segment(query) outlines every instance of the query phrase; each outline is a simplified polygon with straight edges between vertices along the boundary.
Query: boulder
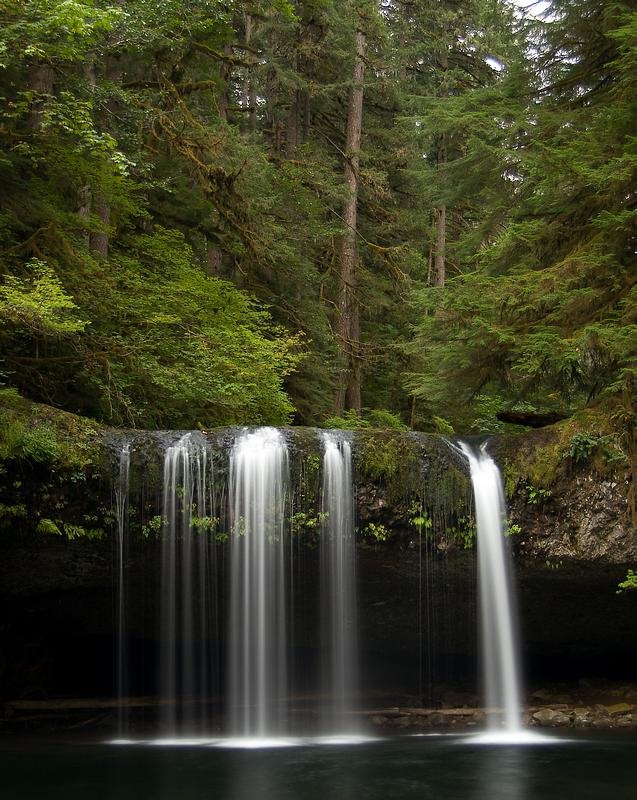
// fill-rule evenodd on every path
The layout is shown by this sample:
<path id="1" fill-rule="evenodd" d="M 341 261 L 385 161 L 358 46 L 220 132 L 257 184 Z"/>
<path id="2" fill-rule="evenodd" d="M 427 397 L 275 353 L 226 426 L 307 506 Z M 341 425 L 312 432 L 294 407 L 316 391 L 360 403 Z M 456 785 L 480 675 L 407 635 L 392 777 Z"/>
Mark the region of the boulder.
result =
<path id="1" fill-rule="evenodd" d="M 532 718 L 535 722 L 537 724 L 544 727 L 550 727 L 553 725 L 553 721 L 556 716 L 564 716 L 559 712 L 549 708 L 544 708 L 532 714 Z"/>
<path id="2" fill-rule="evenodd" d="M 616 703 L 618 704 L 609 705 L 607 708 L 608 713 L 611 717 L 616 716 L 627 714 L 632 712 L 633 706 L 627 703 Z"/>

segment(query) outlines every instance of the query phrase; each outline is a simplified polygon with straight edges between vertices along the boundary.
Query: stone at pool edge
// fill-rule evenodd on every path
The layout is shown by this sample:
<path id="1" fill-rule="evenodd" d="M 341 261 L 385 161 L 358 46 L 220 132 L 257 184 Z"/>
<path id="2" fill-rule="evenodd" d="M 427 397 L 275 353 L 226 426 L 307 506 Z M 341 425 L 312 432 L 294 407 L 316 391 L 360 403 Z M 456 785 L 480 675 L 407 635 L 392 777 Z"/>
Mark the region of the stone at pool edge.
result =
<path id="1" fill-rule="evenodd" d="M 601 705 L 568 707 L 561 704 L 553 708 L 548 707 L 527 711 L 522 718 L 524 726 L 590 728 L 597 729 L 628 728 L 637 727 L 637 715 L 633 713 L 633 706 L 626 703 L 620 703 L 608 706 Z M 370 715 L 369 720 L 374 727 L 412 729 L 461 727 L 468 727 L 485 723 L 486 715 L 484 709 L 404 709 L 394 708 Z"/>

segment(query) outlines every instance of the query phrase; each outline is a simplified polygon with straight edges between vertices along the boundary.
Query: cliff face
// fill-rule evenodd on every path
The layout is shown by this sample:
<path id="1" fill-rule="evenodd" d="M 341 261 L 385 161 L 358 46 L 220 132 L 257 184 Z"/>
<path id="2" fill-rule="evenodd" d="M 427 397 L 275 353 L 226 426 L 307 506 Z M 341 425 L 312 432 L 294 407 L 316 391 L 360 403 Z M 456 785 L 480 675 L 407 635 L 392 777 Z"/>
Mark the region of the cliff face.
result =
<path id="1" fill-rule="evenodd" d="M 4 696 L 46 696 L 71 693 L 108 694 L 112 687 L 113 639 L 113 548 L 115 525 L 113 490 L 122 435 L 132 442 L 129 532 L 131 542 L 127 557 L 132 655 L 140 664 L 151 663 L 156 653 L 159 496 L 163 447 L 177 435 L 107 431 L 87 420 L 15 399 L 3 413 L 0 441 L 0 689 Z M 477 654 L 476 631 L 475 540 L 470 483 L 463 459 L 439 436 L 365 430 L 355 434 L 354 447 L 359 553 L 360 624 L 365 686 L 375 695 L 429 702 L 455 684 L 475 691 Z M 516 567 L 527 672 L 535 681 L 584 678 L 589 675 L 622 676 L 637 655 L 637 593 L 616 595 L 617 584 L 637 561 L 631 471 L 620 440 L 582 420 L 492 440 L 489 446 L 502 467 L 509 508 L 509 531 Z M 316 575 L 321 446 L 316 430 L 289 430 L 293 500 L 293 531 L 303 546 L 295 608 L 299 616 L 301 670 L 317 660 L 318 581 Z M 227 538 L 222 518 L 215 530 L 220 587 L 227 578 L 223 568 Z M 234 431 L 205 433 L 216 453 L 226 452 Z M 141 693 L 154 691 L 141 671 L 133 688 Z M 226 468 L 221 456 L 216 474 L 222 485 Z"/>
<path id="2" fill-rule="evenodd" d="M 493 449 L 503 468 L 511 523 L 518 526 L 515 549 L 520 556 L 537 560 L 573 559 L 593 563 L 625 563 L 637 560 L 637 545 L 635 495 L 635 448 L 634 429 L 616 431 L 609 427 L 608 416 L 586 412 L 578 418 L 516 437 L 504 438 L 495 442 Z"/>
<path id="3" fill-rule="evenodd" d="M 141 535 L 144 524 L 158 514 L 157 494 L 161 489 L 161 460 L 166 443 L 178 438 L 178 433 L 111 432 L 91 421 L 44 406 L 32 404 L 5 390 L 0 392 L 0 546 L 14 534 L 37 534 L 44 540 L 48 538 L 104 540 L 113 533 L 113 491 L 122 441 L 131 441 L 131 498 L 139 513 L 132 518 L 131 535 Z M 522 434 L 494 437 L 487 445 L 502 467 L 509 511 L 509 532 L 516 557 L 546 561 L 565 559 L 622 564 L 637 561 L 637 536 L 635 532 L 634 451 L 627 436 L 608 428 L 607 415 L 589 413 L 572 420 Z M 475 547 L 471 490 L 464 458 L 440 436 L 366 429 L 352 434 L 359 538 L 362 544 L 405 547 L 424 536 L 441 552 L 463 551 Z M 317 520 L 320 489 L 321 442 L 318 430 L 298 428 L 286 430 L 291 457 L 296 532 L 311 541 L 318 535 Z M 227 477 L 227 451 L 236 431 L 225 429 L 204 433 L 217 460 L 216 473 L 220 485 Z"/>

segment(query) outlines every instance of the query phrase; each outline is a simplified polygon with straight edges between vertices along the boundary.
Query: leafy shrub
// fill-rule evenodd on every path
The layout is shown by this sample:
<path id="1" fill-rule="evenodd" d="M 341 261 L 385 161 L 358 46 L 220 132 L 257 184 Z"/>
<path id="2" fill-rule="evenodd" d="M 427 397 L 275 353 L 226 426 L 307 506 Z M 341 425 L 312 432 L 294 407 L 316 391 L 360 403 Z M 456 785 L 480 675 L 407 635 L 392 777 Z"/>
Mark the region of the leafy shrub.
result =
<path id="1" fill-rule="evenodd" d="M 56 523 L 52 519 L 44 518 L 39 521 L 36 529 L 38 533 L 49 535 L 56 535 L 61 536 L 62 532 Z"/>
<path id="2" fill-rule="evenodd" d="M 628 569 L 627 574 L 625 580 L 618 584 L 617 595 L 627 591 L 637 591 L 637 572 L 631 569 Z"/>
<path id="3" fill-rule="evenodd" d="M 363 535 L 377 542 L 385 542 L 389 536 L 389 532 L 385 525 L 371 522 L 364 528 Z"/>
<path id="4" fill-rule="evenodd" d="M 59 457 L 61 448 L 54 428 L 46 423 L 29 427 L 24 420 L 8 415 L 1 415 L 0 420 L 0 459 L 11 459 L 26 460 L 36 463 L 50 463 Z"/>
<path id="5" fill-rule="evenodd" d="M 323 427 L 328 428 L 351 430 L 367 429 L 371 428 L 393 430 L 401 430 L 405 431 L 409 428 L 400 420 L 399 416 L 385 409 L 363 409 L 362 412 L 352 409 L 343 412 L 342 416 L 335 416 L 327 418 L 323 423 Z"/>
<path id="6" fill-rule="evenodd" d="M 543 488 L 534 486 L 530 484 L 526 485 L 527 502 L 531 505 L 539 505 L 551 497 L 552 493 L 551 491 Z"/>
<path id="7" fill-rule="evenodd" d="M 434 415 L 432 418 L 433 425 L 436 432 L 443 435 L 452 436 L 455 434 L 454 428 L 449 421 L 442 417 Z"/>
<path id="8" fill-rule="evenodd" d="M 566 455 L 577 464 L 587 461 L 599 445 L 602 438 L 590 433 L 576 433 L 570 440 L 566 451 Z"/>

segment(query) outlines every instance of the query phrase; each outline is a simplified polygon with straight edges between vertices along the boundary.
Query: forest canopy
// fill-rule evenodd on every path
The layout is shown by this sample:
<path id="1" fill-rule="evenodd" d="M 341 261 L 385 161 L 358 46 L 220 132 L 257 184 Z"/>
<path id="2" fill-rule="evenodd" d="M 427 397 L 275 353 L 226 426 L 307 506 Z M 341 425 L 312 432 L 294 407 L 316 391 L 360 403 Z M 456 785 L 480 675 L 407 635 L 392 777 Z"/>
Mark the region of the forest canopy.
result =
<path id="1" fill-rule="evenodd" d="M 117 425 L 179 428 L 219 425 L 387 421 L 428 430 L 495 431 L 508 419 L 565 416 L 611 395 L 629 412 L 635 387 L 635 172 L 637 164 L 637 12 L 629 1 L 555 0 L 542 11 L 497 0 L 281 0 L 277 2 L 144 0 L 122 3 L 97 0 L 0 0 L 0 382 L 30 398 Z"/>

